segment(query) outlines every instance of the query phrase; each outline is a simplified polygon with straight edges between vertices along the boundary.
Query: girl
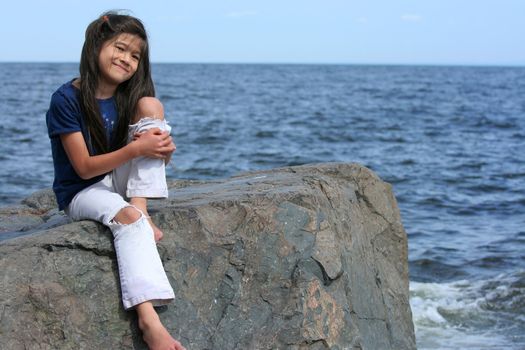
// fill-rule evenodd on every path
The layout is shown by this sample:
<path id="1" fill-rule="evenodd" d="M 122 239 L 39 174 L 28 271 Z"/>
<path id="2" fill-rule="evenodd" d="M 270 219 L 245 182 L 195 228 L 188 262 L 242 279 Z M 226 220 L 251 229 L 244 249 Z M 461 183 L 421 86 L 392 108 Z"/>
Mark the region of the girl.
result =
<path id="1" fill-rule="evenodd" d="M 46 119 L 52 150 L 55 174 L 53 186 L 59 208 L 74 220 L 90 219 L 98 221 L 109 227 L 113 234 L 118 263 L 124 308 L 137 310 L 139 326 L 150 349 L 185 349 L 180 343 L 171 337 L 154 310 L 154 306 L 165 304 L 175 297 L 162 265 L 155 242 L 162 238 L 162 232 L 148 219 L 147 198 L 167 197 L 164 163 L 170 159 L 175 147 L 169 134 L 170 128 L 164 119 L 162 104 L 154 97 L 154 86 L 151 78 L 147 35 L 141 22 L 137 18 L 108 11 L 87 27 L 80 63 L 80 77 L 72 80 L 63 85 L 53 94 Z"/>

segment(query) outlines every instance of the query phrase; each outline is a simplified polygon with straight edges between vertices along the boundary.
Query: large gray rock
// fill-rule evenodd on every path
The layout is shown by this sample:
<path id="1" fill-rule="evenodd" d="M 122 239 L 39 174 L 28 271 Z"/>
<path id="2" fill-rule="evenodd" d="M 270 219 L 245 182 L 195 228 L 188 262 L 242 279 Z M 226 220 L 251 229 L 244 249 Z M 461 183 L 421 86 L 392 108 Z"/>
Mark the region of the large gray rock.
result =
<path id="1" fill-rule="evenodd" d="M 173 182 L 168 200 L 151 201 L 151 214 L 166 235 L 158 248 L 177 298 L 172 304 L 159 310 L 160 316 L 171 332 L 189 349 L 415 349 L 415 340 L 408 295 L 407 239 L 391 187 L 367 169 L 355 164 L 320 164 L 249 173 L 221 181 L 207 182 Z M 110 231 L 98 223 L 87 221 L 71 223 L 61 213 L 57 213 L 49 190 L 28 198 L 18 207 L 0 212 L 0 226 L 6 235 L 0 245 L 0 268 L 3 274 L 0 289 L 0 349 L 144 349 L 134 313 L 124 311 L 121 305 L 116 262 Z M 21 226 L 20 216 L 34 219 Z M 15 239 L 22 229 L 31 233 Z"/>

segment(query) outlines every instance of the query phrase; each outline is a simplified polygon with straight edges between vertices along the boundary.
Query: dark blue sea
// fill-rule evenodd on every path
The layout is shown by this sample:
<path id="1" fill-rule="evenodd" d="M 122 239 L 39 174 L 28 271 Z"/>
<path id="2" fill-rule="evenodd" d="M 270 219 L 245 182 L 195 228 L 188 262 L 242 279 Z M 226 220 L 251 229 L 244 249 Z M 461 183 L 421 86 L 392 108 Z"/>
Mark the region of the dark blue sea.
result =
<path id="1" fill-rule="evenodd" d="M 158 97 L 164 102 L 167 118 L 172 124 L 177 150 L 168 173 L 169 178 L 213 179 L 226 177 L 244 171 L 328 161 L 358 162 L 372 169 L 383 179 L 393 185 L 409 240 L 409 250 L 411 302 L 419 349 L 525 349 L 525 67 L 436 67 L 414 66 L 167 64 L 155 64 L 153 68 Z M 53 174 L 52 163 L 44 116 L 52 93 L 62 83 L 77 76 L 77 64 L 21 64 L 1 63 L 0 68 L 0 141 L 0 206 L 12 205 L 36 190 L 51 187 Z"/>

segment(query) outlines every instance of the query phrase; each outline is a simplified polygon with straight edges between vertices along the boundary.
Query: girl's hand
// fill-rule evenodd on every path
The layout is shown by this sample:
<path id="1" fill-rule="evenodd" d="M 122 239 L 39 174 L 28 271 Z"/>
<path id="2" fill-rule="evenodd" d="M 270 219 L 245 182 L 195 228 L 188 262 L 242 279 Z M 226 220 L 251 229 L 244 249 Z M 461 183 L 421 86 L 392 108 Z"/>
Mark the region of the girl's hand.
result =
<path id="1" fill-rule="evenodd" d="M 172 142 L 173 149 L 174 150 L 166 153 L 165 154 L 165 159 L 164 157 L 165 163 L 166 164 L 168 164 L 170 162 L 173 152 L 176 151 L 176 145 Z"/>
<path id="2" fill-rule="evenodd" d="M 134 143 L 137 150 L 137 156 L 142 156 L 154 158 L 165 159 L 167 154 L 171 155 L 176 148 L 169 133 L 158 128 L 153 128 L 141 133 L 135 133 L 132 143 Z"/>

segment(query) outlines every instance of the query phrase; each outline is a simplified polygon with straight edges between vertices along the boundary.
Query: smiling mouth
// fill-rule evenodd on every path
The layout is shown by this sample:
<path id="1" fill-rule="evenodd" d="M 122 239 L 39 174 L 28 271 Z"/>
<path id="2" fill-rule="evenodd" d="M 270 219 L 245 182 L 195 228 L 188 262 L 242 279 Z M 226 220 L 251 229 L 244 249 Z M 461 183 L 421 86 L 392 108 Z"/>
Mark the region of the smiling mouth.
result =
<path id="1" fill-rule="evenodd" d="M 122 66 L 118 64 L 116 64 L 114 63 L 115 66 L 126 73 L 129 73 L 129 70 Z"/>

